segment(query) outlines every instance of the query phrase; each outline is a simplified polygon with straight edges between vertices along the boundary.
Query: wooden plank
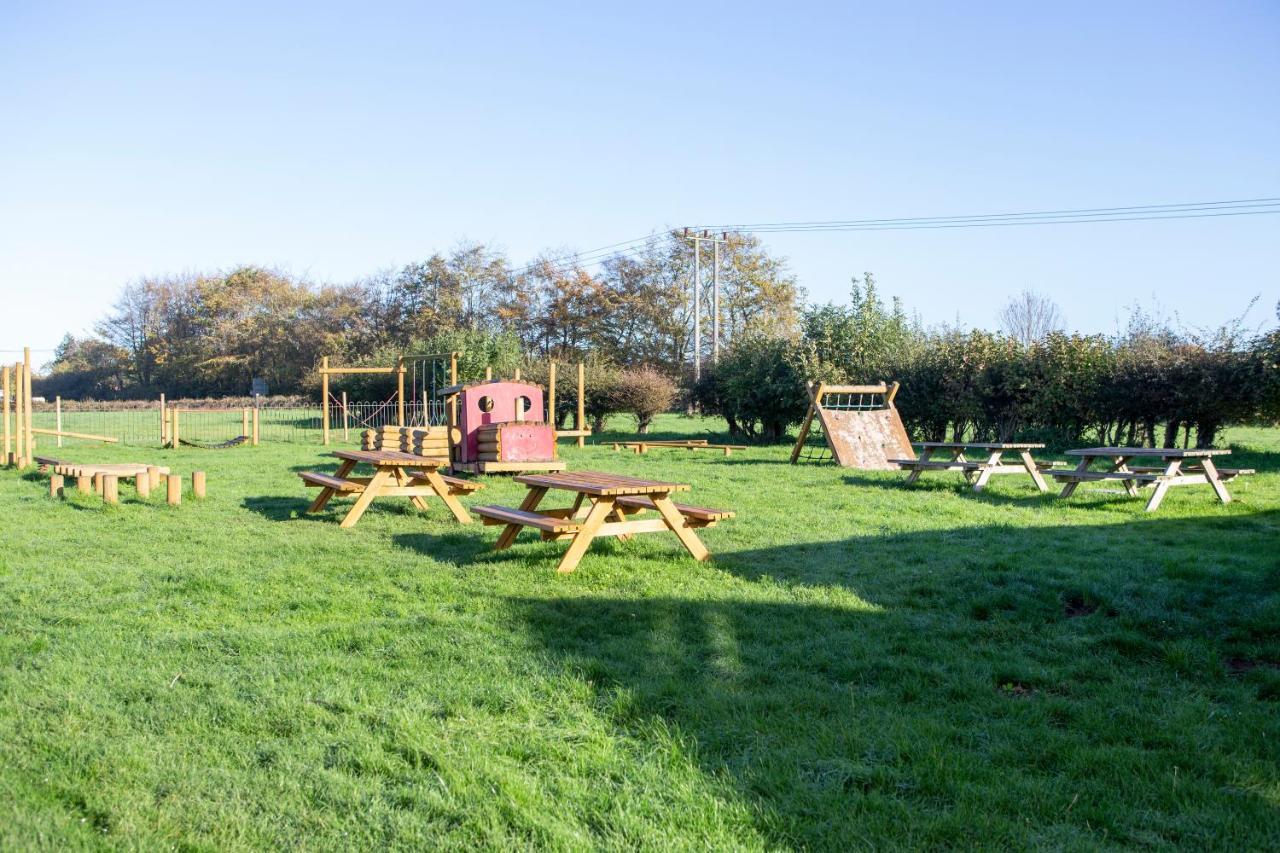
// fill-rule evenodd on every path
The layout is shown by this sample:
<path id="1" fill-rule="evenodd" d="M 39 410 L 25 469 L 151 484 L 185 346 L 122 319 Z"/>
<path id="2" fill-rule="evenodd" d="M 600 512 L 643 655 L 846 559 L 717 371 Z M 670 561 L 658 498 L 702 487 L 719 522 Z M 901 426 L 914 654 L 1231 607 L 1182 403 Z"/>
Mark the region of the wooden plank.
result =
<path id="1" fill-rule="evenodd" d="M 303 471 L 297 474 L 308 486 L 328 488 L 340 492 L 359 492 L 364 490 L 364 484 L 321 472 Z"/>
<path id="2" fill-rule="evenodd" d="M 711 508 L 671 502 L 682 515 L 702 520 L 713 520 L 717 521 L 736 517 L 736 511 Z M 657 509 L 652 498 L 640 496 L 628 497 L 624 496 L 617 499 L 616 503 L 621 506 L 645 509 Z"/>
<path id="3" fill-rule="evenodd" d="M 508 524 L 518 524 L 523 527 L 528 527 L 549 532 L 560 533 L 576 532 L 582 526 L 576 521 L 525 510 L 491 505 L 473 507 L 473 512 L 484 519 L 485 525 Z"/>
<path id="4" fill-rule="evenodd" d="M 1072 482 L 1114 480 L 1129 481 L 1154 482 L 1164 478 L 1159 474 L 1148 474 L 1131 471 L 1093 471 L 1071 470 L 1056 470 L 1049 472 L 1053 478 L 1062 482 Z"/>
<path id="5" fill-rule="evenodd" d="M 47 429 L 41 428 L 34 428 L 29 431 L 36 434 L 83 439 L 97 441 L 107 443 L 118 443 L 119 439 L 115 437 L 102 436 L 98 435 Z"/>
<path id="6" fill-rule="evenodd" d="M 1134 447 L 1097 447 L 1095 448 L 1075 449 L 1065 451 L 1065 455 L 1076 456 L 1109 457 L 1187 458 L 1197 458 L 1219 456 L 1232 454 L 1230 449 L 1193 449 Z"/>

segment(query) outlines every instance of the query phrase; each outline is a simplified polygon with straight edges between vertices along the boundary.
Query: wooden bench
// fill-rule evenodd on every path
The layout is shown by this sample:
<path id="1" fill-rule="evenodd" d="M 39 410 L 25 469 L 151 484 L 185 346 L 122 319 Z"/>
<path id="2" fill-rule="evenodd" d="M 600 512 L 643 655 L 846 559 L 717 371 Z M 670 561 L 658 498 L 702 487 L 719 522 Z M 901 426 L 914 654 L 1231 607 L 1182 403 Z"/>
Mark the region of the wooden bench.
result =
<path id="1" fill-rule="evenodd" d="M 581 523 L 574 520 L 525 510 L 494 505 L 484 505 L 471 508 L 473 512 L 481 517 L 486 526 L 514 524 L 533 528 L 548 534 L 557 534 L 576 533 L 581 527 Z"/>
<path id="2" fill-rule="evenodd" d="M 673 506 L 683 515 L 690 526 L 702 528 L 714 526 L 719 521 L 736 517 L 736 512 L 729 510 L 724 510 L 684 504 L 673 502 Z M 644 496 L 620 497 L 615 500 L 616 505 L 635 511 L 652 510 L 657 509 L 652 499 Z"/>
<path id="3" fill-rule="evenodd" d="M 299 476 L 308 486 L 328 488 L 338 492 L 354 492 L 363 491 L 365 484 L 348 479 L 341 478 L 333 475 L 314 471 L 299 472 Z"/>
<path id="4" fill-rule="evenodd" d="M 484 484 L 449 475 L 440 474 L 440 479 L 449 486 L 450 494 L 459 495 L 466 495 L 484 488 Z M 406 473 L 410 476 L 416 478 L 425 478 L 424 472 L 409 469 Z"/>
<path id="5" fill-rule="evenodd" d="M 630 449 L 637 454 L 645 454 L 652 448 L 669 449 L 682 449 L 691 451 L 700 450 L 714 450 L 721 451 L 724 456 L 729 456 L 734 450 L 745 450 L 749 447 L 744 445 L 712 444 L 704 439 L 691 439 L 687 440 L 665 440 L 613 442 L 613 448 L 615 452 L 625 448 Z"/>
<path id="6" fill-rule="evenodd" d="M 1031 451 L 1045 447 L 1040 443 L 990 442 L 917 442 L 922 451 L 918 458 L 898 458 L 886 460 L 908 472 L 907 485 L 916 482 L 924 471 L 960 471 L 976 492 L 982 491 L 992 476 L 1008 474 L 1027 474 L 1041 492 L 1047 491 L 1047 485 L 1040 473 L 1052 470 L 1052 463 L 1039 462 L 1031 456 Z M 976 451 L 981 455 L 981 459 L 968 459 L 965 454 L 969 451 Z M 1017 455 L 1017 462 L 1005 462 L 1005 454 Z M 934 454 L 942 454 L 941 459 Z"/>

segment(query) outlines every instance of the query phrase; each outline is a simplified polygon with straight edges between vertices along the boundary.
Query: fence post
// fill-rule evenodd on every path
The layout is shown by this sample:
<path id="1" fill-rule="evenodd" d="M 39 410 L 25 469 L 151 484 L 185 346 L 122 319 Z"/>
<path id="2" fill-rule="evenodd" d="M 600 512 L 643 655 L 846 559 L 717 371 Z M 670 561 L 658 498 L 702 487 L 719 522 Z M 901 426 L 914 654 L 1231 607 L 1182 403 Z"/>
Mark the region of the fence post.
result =
<path id="1" fill-rule="evenodd" d="M 244 407 L 242 410 L 242 428 L 241 435 L 247 437 L 250 435 L 249 428 L 249 407 Z"/>
<path id="2" fill-rule="evenodd" d="M 344 389 L 342 393 L 343 432 L 344 443 L 349 441 L 349 421 L 348 398 L 347 393 Z"/>
<path id="3" fill-rule="evenodd" d="M 457 424 L 457 404 L 458 394 L 452 394 L 449 399 L 449 406 L 448 422 L 451 428 Z M 457 385 L 457 360 L 458 352 L 450 352 L 450 386 Z"/>
<path id="4" fill-rule="evenodd" d="M 58 447 L 63 447 L 63 437 L 61 433 L 63 429 L 61 399 L 60 395 L 55 395 L 55 409 L 56 429 L 59 434 L 56 439 L 56 443 Z"/>
<path id="5" fill-rule="evenodd" d="M 15 417 L 15 448 L 14 452 L 15 466 L 21 468 L 25 466 L 25 422 L 23 386 L 23 370 L 21 361 L 14 364 L 14 395 Z"/>
<path id="6" fill-rule="evenodd" d="M 325 355 L 321 360 L 322 422 L 322 444 L 326 446 L 330 444 L 329 431 L 329 376 L 328 372 L 329 366 L 329 358 Z"/>
<path id="7" fill-rule="evenodd" d="M 26 400 L 26 431 L 27 453 L 27 465 L 31 465 L 34 461 L 35 443 L 35 437 L 33 431 L 33 404 L 31 368 L 31 352 L 29 347 L 24 347 L 24 393 Z"/>
<path id="8" fill-rule="evenodd" d="M 585 402 L 584 398 L 585 376 L 585 364 L 580 362 L 578 366 L 577 409 L 577 419 L 576 428 L 580 433 L 584 429 L 585 419 Z M 585 447 L 585 437 L 580 434 L 577 437 L 577 446 L 581 448 Z"/>
<path id="9" fill-rule="evenodd" d="M 177 406 L 173 406 L 170 410 L 170 433 L 171 445 L 174 449 L 178 449 L 180 445 L 180 433 L 179 424 L 180 418 L 179 414 L 180 410 Z"/>
<path id="10" fill-rule="evenodd" d="M 160 434 L 162 447 L 168 445 L 167 413 L 165 396 L 162 392 L 160 395 Z"/>
<path id="11" fill-rule="evenodd" d="M 553 360 L 549 362 L 548 375 L 547 423 L 551 425 L 554 433 L 557 423 L 555 414 L 556 392 L 556 364 Z"/>
<path id="12" fill-rule="evenodd" d="M 7 466 L 11 464 L 11 444 L 10 421 L 11 396 L 10 391 L 10 368 L 6 365 L 0 368 L 0 394 L 3 398 L 3 408 L 2 412 L 3 426 L 3 457 L 0 461 L 3 465 Z"/>
<path id="13" fill-rule="evenodd" d="M 405 411 L 405 374 L 404 357 L 400 356 L 398 361 L 397 378 L 397 416 L 398 420 L 397 425 L 402 428 L 406 426 Z"/>
<path id="14" fill-rule="evenodd" d="M 259 411 L 257 407 L 254 407 L 252 411 L 252 438 L 251 445 L 255 447 L 259 446 L 260 428 Z"/>

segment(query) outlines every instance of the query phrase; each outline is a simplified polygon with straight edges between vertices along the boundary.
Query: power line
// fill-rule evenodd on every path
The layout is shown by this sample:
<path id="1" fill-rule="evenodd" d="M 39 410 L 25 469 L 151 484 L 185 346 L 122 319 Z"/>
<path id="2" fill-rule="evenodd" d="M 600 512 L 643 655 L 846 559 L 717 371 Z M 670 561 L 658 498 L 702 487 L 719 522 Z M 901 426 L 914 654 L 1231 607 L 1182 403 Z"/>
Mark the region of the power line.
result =
<path id="1" fill-rule="evenodd" d="M 1162 218 L 1199 218 L 1220 215 L 1248 215 L 1280 212 L 1280 197 L 1122 207 L 1046 210 L 1008 213 L 845 220 L 755 223 L 720 225 L 701 225 L 697 228 L 758 233 L 795 231 L 882 230 L 968 225 L 977 226 L 988 224 L 1069 224 L 1093 221 L 1143 221 Z"/>

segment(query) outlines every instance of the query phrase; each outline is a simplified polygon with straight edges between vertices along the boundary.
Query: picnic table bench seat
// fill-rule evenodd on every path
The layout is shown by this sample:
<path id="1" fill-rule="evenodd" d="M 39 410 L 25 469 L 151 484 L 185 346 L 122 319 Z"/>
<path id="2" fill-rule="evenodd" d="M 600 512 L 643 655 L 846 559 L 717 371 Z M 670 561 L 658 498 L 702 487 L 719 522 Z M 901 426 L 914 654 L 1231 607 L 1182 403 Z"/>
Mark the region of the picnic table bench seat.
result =
<path id="1" fill-rule="evenodd" d="M 315 471 L 302 471 L 297 474 L 309 487 L 316 487 L 329 488 L 336 491 L 347 492 L 363 491 L 364 484 L 355 482 L 351 480 L 338 477 L 327 473 Z"/>
<path id="2" fill-rule="evenodd" d="M 694 527 L 710 527 L 722 520 L 729 519 L 736 517 L 736 511 L 717 509 L 673 502 L 673 506 L 682 514 L 690 525 Z M 651 498 L 643 496 L 618 497 L 615 503 L 623 507 L 639 510 L 657 510 L 656 506 Z"/>
<path id="3" fill-rule="evenodd" d="M 494 505 L 483 505 L 472 508 L 472 512 L 481 517 L 485 525 L 490 526 L 500 524 L 517 524 L 553 534 L 576 533 L 581 527 L 581 523 L 557 514 L 548 514 Z"/>

